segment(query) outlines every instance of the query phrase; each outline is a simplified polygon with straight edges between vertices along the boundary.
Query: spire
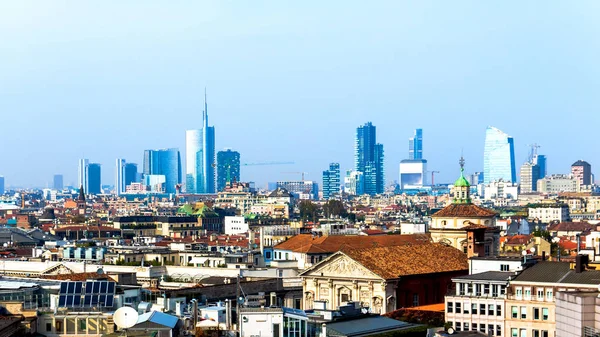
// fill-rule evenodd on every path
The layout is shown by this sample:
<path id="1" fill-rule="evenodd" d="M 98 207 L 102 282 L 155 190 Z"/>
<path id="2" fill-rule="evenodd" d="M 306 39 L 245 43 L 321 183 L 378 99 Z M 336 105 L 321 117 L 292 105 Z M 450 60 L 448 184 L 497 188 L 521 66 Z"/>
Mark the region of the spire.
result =
<path id="1" fill-rule="evenodd" d="M 207 91 L 205 86 L 204 108 L 203 117 L 203 127 L 206 128 L 208 127 L 208 121 L 207 96 Z"/>
<path id="2" fill-rule="evenodd" d="M 461 155 L 459 162 L 461 172 L 460 177 L 456 181 L 454 185 L 454 198 L 453 203 L 457 204 L 471 204 L 470 193 L 470 185 L 468 181 L 464 176 L 464 169 L 465 161 L 463 156 Z"/>
<path id="3" fill-rule="evenodd" d="M 80 189 L 78 199 L 80 201 L 85 201 L 85 196 L 84 189 L 83 185 L 80 185 Z"/>

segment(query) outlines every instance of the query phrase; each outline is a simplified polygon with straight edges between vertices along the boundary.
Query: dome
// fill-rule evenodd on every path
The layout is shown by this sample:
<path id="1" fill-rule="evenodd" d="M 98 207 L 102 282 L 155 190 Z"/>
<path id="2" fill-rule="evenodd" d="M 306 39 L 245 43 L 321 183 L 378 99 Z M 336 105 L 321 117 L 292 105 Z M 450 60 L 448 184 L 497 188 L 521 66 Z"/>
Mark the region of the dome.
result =
<path id="1" fill-rule="evenodd" d="M 461 168 L 461 175 L 456 181 L 454 184 L 455 187 L 470 187 L 470 185 L 468 181 L 464 176 L 463 174 L 463 170 Z"/>

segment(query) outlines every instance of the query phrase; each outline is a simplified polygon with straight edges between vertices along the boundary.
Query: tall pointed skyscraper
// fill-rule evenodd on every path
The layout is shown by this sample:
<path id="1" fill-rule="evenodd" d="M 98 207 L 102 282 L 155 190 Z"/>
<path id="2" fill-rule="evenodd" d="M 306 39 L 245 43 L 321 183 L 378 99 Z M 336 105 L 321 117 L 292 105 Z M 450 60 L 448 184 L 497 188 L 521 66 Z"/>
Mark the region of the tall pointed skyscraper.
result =
<path id="1" fill-rule="evenodd" d="M 203 116 L 203 124 L 202 129 L 190 130 L 186 130 L 186 191 L 189 193 L 215 193 L 215 183 L 216 179 L 215 170 L 215 136 L 214 127 L 208 125 L 207 98 L 205 88 L 205 98 Z"/>

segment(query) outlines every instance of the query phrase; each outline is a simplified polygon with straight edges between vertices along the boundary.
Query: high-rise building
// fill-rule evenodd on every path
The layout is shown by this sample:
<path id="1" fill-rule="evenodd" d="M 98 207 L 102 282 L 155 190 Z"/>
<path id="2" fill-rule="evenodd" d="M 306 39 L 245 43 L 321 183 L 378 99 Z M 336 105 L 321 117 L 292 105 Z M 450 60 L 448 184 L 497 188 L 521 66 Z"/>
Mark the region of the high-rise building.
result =
<path id="1" fill-rule="evenodd" d="M 177 185 L 181 185 L 181 159 L 179 150 L 175 148 L 170 149 L 148 150 L 144 151 L 144 165 L 143 170 L 144 176 L 153 175 L 165 175 L 165 184 L 164 191 L 167 193 L 177 193 Z"/>
<path id="2" fill-rule="evenodd" d="M 53 178 L 53 189 L 56 190 L 62 190 L 64 187 L 63 179 L 63 175 L 59 174 L 55 174 Z"/>
<path id="3" fill-rule="evenodd" d="M 520 187 L 520 193 L 531 193 L 537 191 L 537 183 L 540 178 L 540 167 L 532 162 L 527 162 L 521 166 L 520 173 L 520 180 L 521 178 Z"/>
<path id="4" fill-rule="evenodd" d="M 125 175 L 124 173 L 125 186 L 129 186 L 133 183 L 139 182 L 138 177 L 138 169 L 137 164 L 133 163 L 126 163 L 125 166 Z"/>
<path id="5" fill-rule="evenodd" d="M 323 172 L 323 199 L 329 200 L 333 195 L 340 193 L 340 167 L 339 163 L 329 163 L 329 169 Z"/>
<path id="6" fill-rule="evenodd" d="M 78 171 L 78 185 L 81 186 L 86 187 L 87 185 L 87 177 L 86 172 L 89 161 L 88 159 L 81 159 L 79 160 Z"/>
<path id="7" fill-rule="evenodd" d="M 239 152 L 228 149 L 224 151 L 219 151 L 217 154 L 217 191 L 223 191 L 228 184 L 234 182 L 240 182 L 240 156 Z"/>
<path id="8" fill-rule="evenodd" d="M 208 126 L 208 118 L 206 94 L 205 89 L 205 101 L 203 115 L 203 125 L 202 129 L 196 130 L 186 130 L 186 191 L 189 193 L 215 193 L 215 184 L 216 180 L 215 167 L 215 131 L 213 126 Z"/>
<path id="9" fill-rule="evenodd" d="M 587 161 L 579 160 L 571 165 L 571 173 L 573 177 L 577 179 L 580 186 L 591 185 L 592 183 L 592 177 L 591 166 Z"/>
<path id="10" fill-rule="evenodd" d="M 423 159 L 407 159 L 400 162 L 399 170 L 400 174 L 399 178 L 399 188 L 402 190 L 414 188 L 422 188 L 426 183 L 427 161 Z"/>
<path id="11" fill-rule="evenodd" d="M 383 144 L 376 144 L 376 128 L 370 121 L 364 125 L 357 128 L 355 147 L 355 171 L 364 173 L 364 192 L 371 195 L 382 193 L 384 192 L 384 157 Z"/>
<path id="12" fill-rule="evenodd" d="M 481 172 L 474 172 L 473 174 L 469 175 L 468 181 L 471 186 L 475 186 L 483 183 L 483 173 Z"/>
<path id="13" fill-rule="evenodd" d="M 101 165 L 97 163 L 89 163 L 86 167 L 85 174 L 87 181 L 87 186 L 85 186 L 85 191 L 89 194 L 101 194 L 102 191 L 101 186 Z"/>
<path id="14" fill-rule="evenodd" d="M 318 184 L 313 181 L 304 180 L 300 181 L 281 181 L 277 182 L 277 188 L 281 188 L 286 190 L 297 198 L 305 200 L 308 199 L 318 199 Z"/>
<path id="15" fill-rule="evenodd" d="M 116 159 L 115 181 L 115 193 L 116 195 L 120 195 L 125 192 L 126 188 L 125 179 L 125 167 L 126 163 L 125 159 Z"/>
<path id="16" fill-rule="evenodd" d="M 533 160 L 533 163 L 536 164 L 539 168 L 539 179 L 545 178 L 547 175 L 547 157 L 544 155 L 537 155 L 537 153 Z"/>
<path id="17" fill-rule="evenodd" d="M 0 195 L 4 194 L 5 190 L 5 181 L 4 176 L 0 176 Z"/>
<path id="18" fill-rule="evenodd" d="M 344 190 L 347 194 L 352 195 L 360 195 L 364 194 L 364 173 L 352 170 L 348 170 L 344 179 Z"/>
<path id="19" fill-rule="evenodd" d="M 423 142 L 422 129 L 415 129 L 415 131 L 414 136 L 409 139 L 409 155 L 408 159 L 412 160 L 416 160 L 424 158 L 423 157 Z"/>
<path id="20" fill-rule="evenodd" d="M 500 130 L 494 127 L 489 126 L 486 131 L 484 154 L 484 184 L 489 184 L 490 182 L 502 180 L 506 182 L 516 182 L 516 174 L 514 150 L 514 143 L 513 138 Z"/>

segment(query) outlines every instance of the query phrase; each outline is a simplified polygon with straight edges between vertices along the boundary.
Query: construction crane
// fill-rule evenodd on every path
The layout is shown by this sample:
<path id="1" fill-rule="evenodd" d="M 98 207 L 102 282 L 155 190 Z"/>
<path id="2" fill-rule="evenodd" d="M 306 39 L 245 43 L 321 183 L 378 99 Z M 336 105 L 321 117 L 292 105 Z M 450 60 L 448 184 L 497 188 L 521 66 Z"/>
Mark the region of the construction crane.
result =
<path id="1" fill-rule="evenodd" d="M 541 146 L 535 143 L 533 144 L 528 145 L 531 149 L 529 157 L 529 162 L 532 163 L 536 159 L 537 155 L 537 149 L 541 147 Z"/>
<path id="2" fill-rule="evenodd" d="M 308 174 L 308 172 L 280 172 L 283 174 L 301 174 L 302 181 L 305 181 L 305 174 Z"/>
<path id="3" fill-rule="evenodd" d="M 257 166 L 276 165 L 288 165 L 295 164 L 295 162 L 287 161 L 282 161 L 280 162 L 274 161 L 270 162 L 256 162 L 246 163 L 242 163 L 241 166 Z"/>

